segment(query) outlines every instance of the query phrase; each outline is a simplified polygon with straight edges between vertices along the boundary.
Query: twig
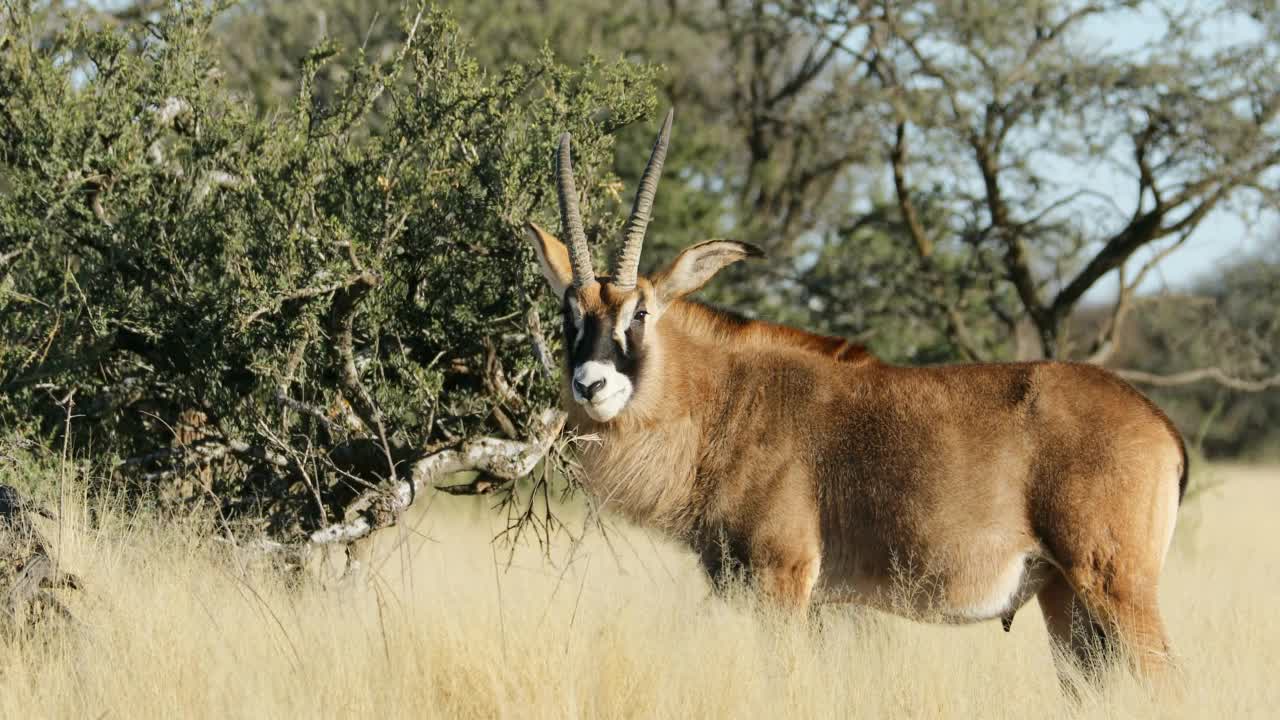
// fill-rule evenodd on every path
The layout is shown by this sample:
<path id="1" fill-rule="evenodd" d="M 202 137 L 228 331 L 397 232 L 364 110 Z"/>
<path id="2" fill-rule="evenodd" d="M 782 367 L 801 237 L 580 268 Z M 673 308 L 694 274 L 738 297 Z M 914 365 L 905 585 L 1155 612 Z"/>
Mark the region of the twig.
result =
<path id="1" fill-rule="evenodd" d="M 406 37 L 393 63 L 393 67 L 399 68 L 403 62 L 414 42 L 417 30 L 423 13 L 426 8 L 426 4 L 422 4 L 419 8 Z M 382 94 L 386 88 L 385 80 L 378 84 L 376 88 L 371 92 L 367 102 L 371 103 L 375 102 Z"/>
<path id="2" fill-rule="evenodd" d="M 320 297 L 369 280 L 369 273 L 360 273 L 326 285 L 304 288 L 284 295 L 276 299 L 269 305 L 261 307 L 253 311 L 242 323 L 242 327 L 247 327 L 260 317 L 266 314 L 277 312 L 287 303 Z"/>
<path id="3" fill-rule="evenodd" d="M 531 306 L 527 314 L 527 326 L 529 330 L 535 356 L 548 377 L 555 377 L 555 366 L 542 329 L 540 318 L 536 306 Z"/>
<path id="4" fill-rule="evenodd" d="M 1196 369 L 1164 375 L 1129 369 L 1120 369 L 1112 370 L 1119 376 L 1132 382 L 1160 387 L 1169 387 L 1190 384 L 1207 380 L 1211 380 L 1226 387 L 1243 392 L 1261 392 L 1273 388 L 1280 388 L 1280 373 L 1267 378 L 1254 380 L 1232 376 L 1221 368 L 1216 366 Z"/>
<path id="5" fill-rule="evenodd" d="M 282 390 L 277 390 L 275 398 L 279 403 L 290 409 L 310 417 L 335 436 L 348 434 L 348 429 L 329 419 L 322 410 L 313 406 L 288 396 Z"/>

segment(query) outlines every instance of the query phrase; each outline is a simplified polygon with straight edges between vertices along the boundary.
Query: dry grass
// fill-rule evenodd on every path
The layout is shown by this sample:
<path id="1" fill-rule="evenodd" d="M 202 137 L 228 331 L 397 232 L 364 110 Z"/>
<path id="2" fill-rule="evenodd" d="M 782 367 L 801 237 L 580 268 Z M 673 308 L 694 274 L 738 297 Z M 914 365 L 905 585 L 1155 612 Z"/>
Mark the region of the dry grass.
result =
<path id="1" fill-rule="evenodd" d="M 1164 605 L 1185 675 L 1181 697 L 1152 706 L 1141 689 L 1121 678 L 1104 694 L 1071 707 L 1059 693 L 1035 604 L 1024 609 L 1007 636 L 996 623 L 960 628 L 927 626 L 846 610 L 825 610 L 820 628 L 767 616 L 749 603 L 707 600 L 707 588 L 688 554 L 636 530 L 615 536 L 613 551 L 595 535 L 574 552 L 559 546 L 547 564 L 532 547 L 519 551 L 510 569 L 496 568 L 486 513 L 455 498 L 439 498 L 414 529 L 382 540 L 381 559 L 369 588 L 327 591 L 311 585 L 291 589 L 271 570 L 243 567 L 226 547 L 198 542 L 189 531 L 116 515 L 88 531 L 68 512 L 57 540 L 67 563 L 84 577 L 89 592 L 73 601 L 84 628 L 0 642 L 0 717 L 727 717 L 1261 717 L 1280 705 L 1274 674 L 1280 663 L 1280 621 L 1272 606 L 1280 594 L 1280 558 L 1271 534 L 1280 497 L 1280 473 L 1273 469 L 1220 467 L 1213 470 L 1226 483 L 1185 511 L 1163 590 Z"/>

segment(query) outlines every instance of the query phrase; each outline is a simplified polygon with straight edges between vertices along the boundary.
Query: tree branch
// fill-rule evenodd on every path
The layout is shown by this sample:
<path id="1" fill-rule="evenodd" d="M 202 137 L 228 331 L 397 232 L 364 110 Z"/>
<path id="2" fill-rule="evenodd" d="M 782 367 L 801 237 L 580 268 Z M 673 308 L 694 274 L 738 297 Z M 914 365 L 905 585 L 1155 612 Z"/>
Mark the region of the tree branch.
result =
<path id="1" fill-rule="evenodd" d="M 890 152 L 896 195 L 900 212 L 924 266 L 930 273 L 936 270 L 932 258 L 933 244 L 928 236 L 910 196 L 910 192 L 905 175 L 907 156 L 906 127 L 905 112 L 899 107 L 900 120 L 896 126 L 895 141 Z M 961 313 L 945 296 L 945 290 L 941 281 L 934 284 L 934 293 L 928 296 L 929 300 L 939 307 L 944 317 L 947 336 L 968 360 L 978 361 L 985 358 L 974 340 Z"/>
<path id="2" fill-rule="evenodd" d="M 21 246 L 0 255 L 0 271 L 19 257 L 29 251 L 32 246 L 30 242 L 27 245 Z"/>
<path id="3" fill-rule="evenodd" d="M 1023 60 L 1008 76 L 1005 81 L 1008 86 L 1012 86 L 1023 80 L 1026 76 L 1039 53 L 1058 39 L 1072 26 L 1091 15 L 1102 12 L 1106 9 L 1099 4 L 1089 3 L 1078 8 L 1070 13 L 1057 23 L 1052 25 L 1046 30 L 1037 27 L 1036 38 L 1028 47 Z"/>
<path id="4" fill-rule="evenodd" d="M 1221 368 L 1216 366 L 1196 369 L 1164 375 L 1129 369 L 1114 369 L 1114 373 L 1131 382 L 1160 387 L 1168 387 L 1184 385 L 1210 380 L 1231 389 L 1243 392 L 1261 392 L 1273 388 L 1280 388 L 1280 374 L 1260 379 L 1241 378 L 1230 375 Z"/>
<path id="5" fill-rule="evenodd" d="M 1156 239 L 1164 215 L 1163 211 L 1153 210 L 1137 217 L 1122 230 L 1108 240 L 1103 247 L 1056 296 L 1050 309 L 1051 316 L 1058 318 L 1065 317 L 1085 293 L 1105 274 L 1115 269 L 1126 260 L 1140 247 Z"/>
<path id="6" fill-rule="evenodd" d="M 536 305 L 531 305 L 526 317 L 526 322 L 529 332 L 534 355 L 548 378 L 556 377 L 556 364 L 550 351 L 542 329 L 540 317 Z"/>
<path id="7" fill-rule="evenodd" d="M 334 352 L 339 364 L 339 379 L 344 395 L 354 411 L 367 428 L 375 431 L 383 450 L 388 470 L 388 477 L 394 485 L 398 481 L 395 462 L 390 447 L 381 412 L 360 380 L 359 371 L 355 363 L 353 329 L 354 317 L 359 304 L 381 280 L 374 273 L 367 271 L 357 274 L 347 286 L 336 291 L 332 308 L 330 320 Z"/>
<path id="8" fill-rule="evenodd" d="M 858 24 L 850 22 L 845 24 L 839 36 L 834 41 L 821 34 L 821 40 L 810 47 L 795 74 L 784 83 L 782 87 L 765 100 L 764 107 L 769 108 L 801 91 L 826 68 L 844 41 Z M 819 57 L 817 51 L 824 41 L 827 47 Z"/>
<path id="9" fill-rule="evenodd" d="M 1150 272 L 1172 253 L 1181 247 L 1189 238 L 1190 234 L 1183 234 L 1179 239 L 1154 254 L 1142 267 L 1131 282 L 1126 282 L 1125 267 L 1122 263 L 1118 269 L 1119 276 L 1118 280 L 1119 288 L 1115 305 L 1111 316 L 1095 337 L 1090 355 L 1085 362 L 1092 364 L 1105 364 L 1114 353 L 1116 345 L 1115 340 L 1119 333 L 1122 324 L 1131 308 L 1135 304 L 1133 294 L 1141 285 Z"/>
<path id="10" fill-rule="evenodd" d="M 946 324 L 948 337 L 964 355 L 964 359 L 970 361 L 985 361 L 987 357 L 979 349 L 968 328 L 967 324 L 957 308 L 951 303 L 940 299 L 946 318 Z"/>
<path id="11" fill-rule="evenodd" d="M 276 298 L 269 305 L 265 305 L 251 312 L 242 323 L 242 328 L 248 326 L 260 317 L 269 313 L 278 312 L 286 303 L 309 299 L 317 298 L 360 283 L 369 282 L 370 273 L 361 273 L 324 285 L 300 289 Z"/>
<path id="12" fill-rule="evenodd" d="M 932 255 L 933 245 L 920 221 L 917 211 L 910 197 L 905 175 L 905 169 L 907 148 L 905 120 L 896 124 L 895 141 L 890 153 L 895 188 L 899 209 L 921 257 L 928 258 Z"/>
<path id="13" fill-rule="evenodd" d="M 949 102 L 953 119 L 967 126 L 968 118 L 968 113 L 963 109 L 959 99 L 959 93 L 951 77 L 937 68 L 932 61 L 920 49 L 915 39 L 907 36 L 898 26 L 892 15 L 886 8 L 884 20 L 892 35 L 898 37 L 906 47 L 919 65 L 922 72 L 927 76 L 941 84 Z M 976 137 L 971 128 L 965 127 L 971 140 Z"/>
<path id="14" fill-rule="evenodd" d="M 410 506 L 417 495 L 449 474 L 475 469 L 502 480 L 513 481 L 530 473 L 545 456 L 564 425 L 566 414 L 557 410 L 548 410 L 542 414 L 540 429 L 533 438 L 525 442 L 485 437 L 468 442 L 460 448 L 441 451 L 419 459 L 413 464 L 409 479 L 398 483 L 387 491 L 370 491 L 347 506 L 360 509 L 358 517 L 313 532 L 309 537 L 310 543 L 319 545 L 353 541 L 366 536 L 376 530 L 393 524 L 400 513 Z"/>

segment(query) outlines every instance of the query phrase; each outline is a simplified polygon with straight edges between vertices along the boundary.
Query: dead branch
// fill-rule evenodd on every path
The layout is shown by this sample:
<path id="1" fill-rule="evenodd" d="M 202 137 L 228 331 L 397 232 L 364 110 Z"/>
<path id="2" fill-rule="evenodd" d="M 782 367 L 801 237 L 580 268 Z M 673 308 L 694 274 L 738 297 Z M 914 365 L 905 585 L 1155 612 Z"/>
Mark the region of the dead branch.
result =
<path id="1" fill-rule="evenodd" d="M 366 493 L 348 506 L 362 508 L 358 517 L 317 531 L 310 535 L 309 542 L 318 545 L 353 541 L 366 536 L 378 529 L 394 524 L 398 515 L 411 505 L 417 495 L 448 475 L 465 471 L 477 471 L 504 481 L 513 481 L 528 474 L 543 459 L 563 427 L 566 417 L 560 410 L 546 410 L 540 419 L 541 428 L 529 442 L 486 437 L 467 442 L 457 449 L 446 450 L 423 457 L 413 463 L 408 480 L 399 482 L 387 490 L 376 490 Z"/>
<path id="2" fill-rule="evenodd" d="M 49 511 L 29 503 L 12 486 L 0 485 L 0 598 L 0 606 L 12 626 L 19 626 L 31 620 L 41 619 L 51 614 L 67 619 L 73 619 L 71 613 L 51 591 L 57 588 L 79 589 L 82 585 L 76 576 L 62 572 L 52 558 L 47 541 L 35 526 L 31 516 L 54 517 Z"/>
<path id="3" fill-rule="evenodd" d="M 471 482 L 452 485 L 437 486 L 437 490 L 454 496 L 471 496 L 492 494 L 509 482 L 509 480 L 488 476 L 482 473 L 476 479 Z"/>
<path id="4" fill-rule="evenodd" d="M 1170 387 L 1190 384 L 1207 380 L 1216 382 L 1224 387 L 1243 392 L 1262 392 L 1272 388 L 1280 388 L 1280 374 L 1260 379 L 1249 379 L 1232 376 L 1219 367 L 1207 367 L 1164 375 L 1129 369 L 1116 369 L 1112 372 L 1131 382 L 1160 387 Z"/>

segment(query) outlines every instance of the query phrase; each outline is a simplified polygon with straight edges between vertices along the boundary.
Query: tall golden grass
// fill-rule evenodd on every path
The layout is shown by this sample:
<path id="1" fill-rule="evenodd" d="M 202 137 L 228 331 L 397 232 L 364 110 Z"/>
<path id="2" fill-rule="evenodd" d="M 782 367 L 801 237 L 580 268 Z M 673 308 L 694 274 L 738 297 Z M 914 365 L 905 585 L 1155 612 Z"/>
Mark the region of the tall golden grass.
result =
<path id="1" fill-rule="evenodd" d="M 1021 610 L 1009 635 L 996 622 L 962 628 L 927 626 L 848 608 L 825 608 L 816 624 L 779 618 L 745 600 L 713 600 L 692 558 L 677 547 L 636 529 L 618 529 L 607 542 L 595 533 L 574 547 L 567 541 L 552 547 L 549 562 L 536 547 L 518 547 L 512 559 L 489 543 L 494 521 L 481 505 L 446 496 L 380 539 L 368 583 L 329 589 L 316 583 L 301 584 L 187 528 L 108 510 L 89 528 L 80 502 L 66 502 L 61 522 L 44 525 L 67 566 L 82 576 L 86 591 L 67 596 L 81 626 L 38 631 L 0 641 L 0 718 L 673 717 L 964 717 L 1268 717 L 1280 711 L 1280 554 L 1277 541 L 1280 475 L 1269 468 L 1219 467 L 1211 470 L 1223 483 L 1184 510 L 1161 592 L 1180 664 L 1181 693 L 1151 699 L 1144 689 L 1120 673 L 1100 692 L 1071 703 L 1060 693 L 1035 603 Z"/>

